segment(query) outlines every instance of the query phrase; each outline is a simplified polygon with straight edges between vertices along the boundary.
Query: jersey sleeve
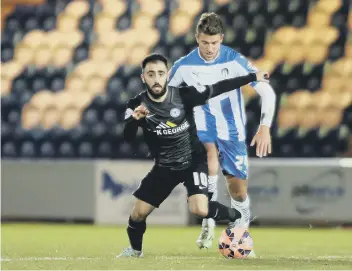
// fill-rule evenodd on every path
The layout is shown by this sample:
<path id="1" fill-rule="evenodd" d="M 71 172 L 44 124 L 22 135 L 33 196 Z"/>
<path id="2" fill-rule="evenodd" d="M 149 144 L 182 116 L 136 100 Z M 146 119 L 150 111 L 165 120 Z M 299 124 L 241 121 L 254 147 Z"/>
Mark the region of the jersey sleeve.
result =
<path id="1" fill-rule="evenodd" d="M 256 90 L 256 92 L 260 95 L 261 99 L 261 117 L 260 124 L 265 125 L 270 127 L 272 123 L 274 117 L 276 101 L 276 95 L 273 89 L 269 83 L 261 82 L 253 82 L 249 84 Z M 253 72 L 257 72 L 258 70 L 250 61 L 241 54 L 237 53 L 235 59 L 238 66 L 236 70 L 238 75 L 244 75 Z"/>
<path id="2" fill-rule="evenodd" d="M 183 100 L 188 106 L 193 107 L 205 104 L 209 99 L 222 94 L 226 92 L 232 91 L 234 89 L 239 88 L 247 84 L 256 80 L 256 73 L 250 73 L 250 74 L 243 76 L 233 78 L 220 81 L 212 85 L 206 85 L 204 86 L 199 84 L 195 87 L 196 86 L 191 86 L 183 87 L 179 88 L 181 96 Z"/>
<path id="3" fill-rule="evenodd" d="M 128 102 L 127 107 L 125 112 L 124 123 L 123 132 L 124 136 L 124 140 L 130 142 L 134 140 L 136 136 L 137 130 L 140 122 L 134 119 L 132 115 L 136 107 L 137 107 L 141 104 L 140 99 L 136 98 L 133 98 Z"/>
<path id="4" fill-rule="evenodd" d="M 182 75 L 182 70 L 180 69 L 181 65 L 181 61 L 179 60 L 180 61 L 176 61 L 169 71 L 168 78 L 168 85 L 172 87 L 179 87 L 184 81 Z"/>

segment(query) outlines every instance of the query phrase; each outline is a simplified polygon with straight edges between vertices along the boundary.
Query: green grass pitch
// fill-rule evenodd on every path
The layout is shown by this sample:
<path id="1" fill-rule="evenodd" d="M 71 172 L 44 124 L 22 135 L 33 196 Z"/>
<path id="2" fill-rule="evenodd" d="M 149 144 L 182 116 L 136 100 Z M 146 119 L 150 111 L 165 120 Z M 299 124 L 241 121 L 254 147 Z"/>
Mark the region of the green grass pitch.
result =
<path id="1" fill-rule="evenodd" d="M 17 269 L 39 269 L 50 270 L 59 269 L 63 270 L 106 269 L 112 270 L 127 269 L 210 269 L 214 270 L 249 269 L 352 269 L 352 231 L 340 229 L 292 229 L 252 228 L 250 231 L 254 240 L 257 259 L 235 260 L 224 259 L 219 253 L 216 245 L 210 250 L 200 250 L 195 246 L 195 241 L 199 233 L 199 227 L 164 227 L 150 226 L 147 230 L 144 240 L 144 249 L 145 257 L 141 259 L 115 259 L 116 255 L 128 244 L 125 227 L 108 227 L 85 225 L 6 224 L 2 226 L 2 254 L 1 258 L 2 270 Z M 217 232 L 217 238 L 224 227 L 219 226 Z"/>

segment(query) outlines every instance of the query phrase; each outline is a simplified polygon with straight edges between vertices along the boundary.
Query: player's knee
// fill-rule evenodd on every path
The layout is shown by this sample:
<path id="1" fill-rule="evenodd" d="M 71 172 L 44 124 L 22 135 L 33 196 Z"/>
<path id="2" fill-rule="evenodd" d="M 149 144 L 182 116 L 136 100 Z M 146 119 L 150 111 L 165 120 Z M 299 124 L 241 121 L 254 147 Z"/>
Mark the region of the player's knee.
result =
<path id="1" fill-rule="evenodd" d="M 246 200 L 247 196 L 247 192 L 245 191 L 230 191 L 231 195 L 231 196 L 234 200 L 242 202 Z"/>
<path id="2" fill-rule="evenodd" d="M 132 212 L 131 217 L 133 221 L 140 222 L 145 221 L 148 215 L 148 213 L 146 212 L 141 211 L 143 210 L 136 210 L 136 207 Z"/>
<path id="3" fill-rule="evenodd" d="M 208 208 L 203 206 L 195 205 L 194 206 L 190 206 L 190 212 L 195 215 L 201 217 L 206 217 L 208 214 Z"/>

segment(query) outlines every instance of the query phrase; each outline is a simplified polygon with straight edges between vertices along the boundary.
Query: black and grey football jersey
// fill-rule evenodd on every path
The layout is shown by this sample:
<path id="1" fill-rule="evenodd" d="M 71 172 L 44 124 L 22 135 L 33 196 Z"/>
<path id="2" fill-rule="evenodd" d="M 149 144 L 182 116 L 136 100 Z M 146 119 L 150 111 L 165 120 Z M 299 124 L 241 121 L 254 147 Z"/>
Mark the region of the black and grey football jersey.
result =
<path id="1" fill-rule="evenodd" d="M 192 86 L 179 88 L 169 87 L 164 102 L 154 102 L 148 95 L 146 90 L 129 101 L 127 107 L 125 114 L 124 137 L 126 141 L 131 141 L 135 138 L 138 127 L 143 129 L 144 138 L 157 165 L 174 169 L 184 169 L 189 167 L 194 160 L 201 160 L 206 161 L 206 153 L 203 145 L 197 137 L 197 131 L 193 115 L 193 107 L 205 104 L 209 98 L 219 95 L 223 93 L 242 86 L 256 80 L 255 74 L 224 80 L 210 86 L 200 86 L 196 88 Z M 136 121 L 132 116 L 134 109 L 142 104 L 148 109 L 149 113 L 146 117 Z"/>

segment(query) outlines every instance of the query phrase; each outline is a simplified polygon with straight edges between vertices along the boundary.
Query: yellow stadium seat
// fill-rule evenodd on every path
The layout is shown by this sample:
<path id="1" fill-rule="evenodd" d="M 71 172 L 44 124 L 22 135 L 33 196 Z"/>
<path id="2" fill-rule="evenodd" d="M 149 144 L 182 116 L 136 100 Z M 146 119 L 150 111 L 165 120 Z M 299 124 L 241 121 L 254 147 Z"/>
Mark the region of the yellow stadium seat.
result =
<path id="1" fill-rule="evenodd" d="M 59 124 L 62 128 L 67 129 L 71 129 L 75 127 L 80 123 L 81 119 L 82 111 L 77 107 L 72 105 L 64 108 L 60 117 Z"/>
<path id="2" fill-rule="evenodd" d="M 138 29 L 134 30 L 135 32 L 136 37 L 136 41 L 134 44 L 140 43 L 138 44 L 143 44 L 148 47 L 153 47 L 159 42 L 160 38 L 160 32 L 157 30 L 153 28 L 149 28 L 145 29 Z M 148 37 L 148 39 L 143 38 L 145 37 Z"/>
<path id="3" fill-rule="evenodd" d="M 181 36 L 187 34 L 190 30 L 192 26 L 193 22 L 193 19 L 187 12 L 183 11 L 176 11 L 171 15 L 170 22 L 170 32 L 175 36 Z"/>
<path id="4" fill-rule="evenodd" d="M 337 92 L 334 96 L 334 101 L 333 99 L 332 103 L 335 107 L 340 109 L 343 110 L 347 107 L 351 105 L 352 103 L 352 92 L 350 91 L 342 91 L 338 93 Z"/>
<path id="5" fill-rule="evenodd" d="M 308 107 L 300 109 L 299 114 L 298 124 L 300 128 L 306 129 L 308 130 L 317 128 L 319 125 L 319 109 L 313 106 L 308 106 Z"/>
<path id="6" fill-rule="evenodd" d="M 284 57 L 285 62 L 291 65 L 296 65 L 296 64 L 304 62 L 306 58 L 307 52 L 307 46 L 305 46 L 305 44 L 299 40 L 297 40 L 292 43 L 288 45 L 287 45 Z"/>
<path id="7" fill-rule="evenodd" d="M 61 113 L 63 109 L 74 104 L 74 99 L 76 96 L 76 95 L 70 92 L 66 91 L 62 91 L 55 94 L 55 104 L 58 109 L 59 109 Z"/>
<path id="8" fill-rule="evenodd" d="M 82 110 L 86 108 L 90 104 L 92 100 L 95 95 L 93 95 L 90 93 L 86 91 L 84 92 L 77 92 L 73 93 L 73 106 L 74 106 Z"/>
<path id="9" fill-rule="evenodd" d="M 343 91 L 344 83 L 345 83 L 343 79 L 340 74 L 337 74 L 333 72 L 331 72 L 326 74 L 325 74 L 322 79 L 322 90 L 327 92 L 336 93 Z"/>
<path id="10" fill-rule="evenodd" d="M 95 44 L 90 50 L 90 59 L 94 61 L 103 61 L 108 60 L 110 51 L 108 47 L 104 44 Z"/>
<path id="11" fill-rule="evenodd" d="M 46 107 L 41 113 L 41 124 L 44 129 L 50 129 L 59 124 L 61 113 L 58 107 L 54 105 L 53 105 Z"/>
<path id="12" fill-rule="evenodd" d="M 140 10 L 149 14 L 155 17 L 158 15 L 160 15 L 165 9 L 165 1 L 161 0 L 139 0 L 140 8 Z"/>
<path id="13" fill-rule="evenodd" d="M 135 66 L 139 66 L 140 64 L 148 53 L 149 53 L 149 48 L 146 46 L 142 44 L 137 44 L 130 49 L 130 53 L 127 58 L 127 64 L 130 65 Z"/>
<path id="14" fill-rule="evenodd" d="M 47 66 L 51 63 L 52 55 L 52 48 L 47 45 L 41 45 L 43 46 L 39 46 L 35 51 L 34 56 L 34 64 L 39 68 L 43 68 Z"/>
<path id="15" fill-rule="evenodd" d="M 31 97 L 30 103 L 41 111 L 45 109 L 46 107 L 53 106 L 55 103 L 55 94 L 48 90 L 43 90 L 39 92 L 38 92 Z"/>
<path id="16" fill-rule="evenodd" d="M 298 31 L 296 28 L 288 26 L 283 26 L 285 27 L 282 27 L 273 33 L 272 39 L 282 44 L 290 44 L 292 43 L 296 40 L 300 39 L 299 34 L 298 36 Z"/>
<path id="17" fill-rule="evenodd" d="M 40 46 L 41 45 L 46 43 L 47 37 L 46 33 L 40 30 L 34 30 L 25 35 L 22 41 L 22 44 L 28 45 L 30 47 L 34 49 Z"/>
<path id="18" fill-rule="evenodd" d="M 77 31 L 79 26 L 79 18 L 75 17 L 72 15 L 68 15 L 64 13 L 63 13 L 59 15 L 57 19 L 57 30 L 60 32 L 66 33 L 68 32 Z"/>
<path id="19" fill-rule="evenodd" d="M 280 63 L 284 58 L 286 54 L 286 48 L 287 48 L 286 44 L 282 44 L 282 43 L 274 39 L 264 46 L 264 50 L 265 50 L 264 54 L 266 59 L 270 59 L 273 63 Z"/>
<path id="20" fill-rule="evenodd" d="M 318 31 L 314 28 L 310 27 L 303 27 L 305 28 L 297 29 L 297 34 L 300 42 L 304 43 L 307 47 L 316 40 L 318 35 L 320 35 Z"/>
<path id="21" fill-rule="evenodd" d="M 95 73 L 96 69 L 95 63 L 94 62 L 90 60 L 86 60 L 77 65 L 73 73 L 76 75 L 80 76 L 82 79 L 86 78 Z"/>
<path id="22" fill-rule="evenodd" d="M 61 68 L 65 67 L 66 65 L 72 61 L 73 54 L 73 50 L 71 48 L 64 46 L 60 46 L 54 50 L 53 53 L 52 61 L 55 66 Z"/>
<path id="23" fill-rule="evenodd" d="M 294 128 L 297 126 L 298 122 L 298 115 L 296 109 L 291 107 L 282 107 L 279 112 L 278 115 L 278 127 L 281 129 L 289 129 Z"/>
<path id="24" fill-rule="evenodd" d="M 318 108 L 323 109 L 331 105 L 333 101 L 334 95 L 329 92 L 320 91 L 313 94 L 312 95 L 312 104 Z"/>
<path id="25" fill-rule="evenodd" d="M 125 13 L 127 9 L 127 5 L 125 1 L 117 0 L 111 0 L 109 1 L 102 1 L 103 8 L 103 12 L 117 19 L 118 18 Z"/>
<path id="26" fill-rule="evenodd" d="M 40 110 L 32 104 L 28 103 L 29 104 L 24 105 L 22 112 L 22 119 L 21 117 L 22 123 L 22 127 L 25 129 L 31 129 L 37 127 L 39 127 L 41 124 L 41 119 L 42 115 Z"/>
<path id="27" fill-rule="evenodd" d="M 83 40 L 84 36 L 82 32 L 76 31 L 71 32 L 65 33 L 65 37 L 66 39 L 64 43 L 63 44 L 68 46 L 72 48 L 74 48 L 81 44 Z"/>
<path id="28" fill-rule="evenodd" d="M 135 28 L 140 29 L 151 28 L 154 26 L 155 22 L 155 17 L 145 12 L 138 12 L 133 16 L 132 23 L 132 27 Z"/>
<path id="29" fill-rule="evenodd" d="M 16 45 L 14 59 L 19 63 L 20 63 L 25 66 L 31 63 L 32 63 L 33 57 L 33 50 L 29 45 L 25 44 L 19 44 L 17 47 Z"/>
<path id="30" fill-rule="evenodd" d="M 88 78 L 87 79 L 85 83 L 85 88 L 87 92 L 95 94 L 102 93 L 106 92 L 105 91 L 107 80 L 107 79 L 99 75 L 96 75 L 96 74 Z"/>
<path id="31" fill-rule="evenodd" d="M 126 61 L 128 53 L 128 49 L 125 43 L 121 42 L 120 43 L 116 43 L 111 49 L 109 53 L 109 59 L 118 66 L 122 64 Z"/>
<path id="32" fill-rule="evenodd" d="M 319 115 L 318 113 L 320 128 L 323 130 L 327 130 L 335 128 L 341 124 L 342 119 L 343 115 L 343 111 L 339 108 L 335 106 L 331 105 L 326 107 L 325 106 L 324 110 L 320 110 Z"/>
<path id="33" fill-rule="evenodd" d="M 115 63 L 111 61 L 103 61 L 97 62 L 99 61 L 95 62 L 94 61 L 95 68 L 96 66 L 96 70 L 95 74 L 100 76 L 104 78 L 108 78 L 112 76 L 116 71 L 116 67 L 117 68 Z"/>
<path id="34" fill-rule="evenodd" d="M 335 28 L 330 26 L 324 26 L 326 27 L 322 27 L 318 30 L 322 33 L 324 33 L 324 35 L 316 35 L 315 39 L 321 42 L 327 46 L 331 45 L 332 43 L 336 41 L 339 36 L 339 32 L 338 29 Z"/>
<path id="35" fill-rule="evenodd" d="M 99 13 L 99 14 L 95 16 L 95 21 L 94 28 L 97 33 L 100 33 L 114 31 L 115 29 L 116 22 L 116 18 L 111 15 L 107 13 Z"/>
<path id="36" fill-rule="evenodd" d="M 342 0 L 319 0 L 316 4 L 315 8 L 320 9 L 327 13 L 331 15 L 337 11 L 337 10 L 341 8 L 342 4 Z"/>
<path id="37" fill-rule="evenodd" d="M 314 8 L 313 10 L 308 13 L 307 24 L 309 27 L 316 28 L 318 29 L 322 27 L 327 26 L 330 24 L 331 16 L 330 14 L 319 8 Z"/>
<path id="38" fill-rule="evenodd" d="M 1 64 L 1 76 L 9 78 L 10 80 L 13 79 L 21 73 L 24 68 L 24 66 L 20 63 L 19 63 L 15 60 L 12 61 L 4 63 Z"/>
<path id="39" fill-rule="evenodd" d="M 84 80 L 77 74 L 71 74 L 66 80 L 66 91 L 73 93 L 80 92 L 81 92 L 85 91 L 84 86 Z"/>
<path id="40" fill-rule="evenodd" d="M 299 111 L 306 107 L 310 106 L 312 103 L 312 95 L 309 91 L 305 90 L 297 90 L 292 94 L 287 97 L 287 106 L 290 107 L 295 108 Z"/>
<path id="41" fill-rule="evenodd" d="M 201 0 L 179 0 L 178 4 L 179 4 L 178 10 L 188 13 L 189 15 L 193 17 L 197 15 L 202 11 L 203 5 L 203 1 Z"/>
<path id="42" fill-rule="evenodd" d="M 347 77 L 352 77 L 352 59 L 346 58 L 341 58 L 332 64 L 331 68 L 333 72 L 342 76 Z"/>
<path id="43" fill-rule="evenodd" d="M 74 17 L 76 18 L 80 18 L 87 14 L 89 10 L 89 4 L 88 2 L 84 0 L 79 0 L 81 1 L 73 1 L 68 4 L 65 9 L 64 13 Z"/>
<path id="44" fill-rule="evenodd" d="M 10 94 L 11 90 L 12 81 L 9 78 L 1 76 L 1 96 L 5 96 L 9 94 Z"/>
<path id="45" fill-rule="evenodd" d="M 46 37 L 46 44 L 48 44 L 53 49 L 61 45 L 65 45 L 67 37 L 64 33 L 55 30 L 48 32 L 48 33 Z"/>
<path id="46" fill-rule="evenodd" d="M 319 64 L 325 61 L 328 55 L 328 47 L 322 43 L 318 42 L 316 42 L 311 44 L 307 50 L 306 57 L 306 62 L 313 64 Z"/>
<path id="47" fill-rule="evenodd" d="M 98 33 L 98 39 L 97 41 L 101 44 L 103 44 L 108 47 L 112 47 L 113 46 L 117 43 L 125 42 L 125 32 L 127 31 L 122 32 L 112 31 L 108 31 L 106 32 Z"/>

